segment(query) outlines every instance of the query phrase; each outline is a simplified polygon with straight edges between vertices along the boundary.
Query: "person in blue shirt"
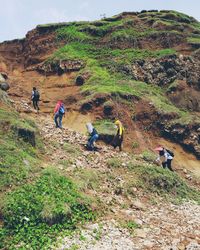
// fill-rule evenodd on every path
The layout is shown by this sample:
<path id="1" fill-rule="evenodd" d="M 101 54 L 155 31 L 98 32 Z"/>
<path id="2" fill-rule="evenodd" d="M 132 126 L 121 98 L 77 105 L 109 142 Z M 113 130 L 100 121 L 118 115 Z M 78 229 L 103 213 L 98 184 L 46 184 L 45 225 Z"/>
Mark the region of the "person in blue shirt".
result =
<path id="1" fill-rule="evenodd" d="M 88 133 L 89 133 L 89 138 L 86 146 L 88 150 L 94 151 L 95 149 L 94 143 L 96 142 L 99 137 L 98 133 L 91 123 L 87 123 L 86 125 Z"/>

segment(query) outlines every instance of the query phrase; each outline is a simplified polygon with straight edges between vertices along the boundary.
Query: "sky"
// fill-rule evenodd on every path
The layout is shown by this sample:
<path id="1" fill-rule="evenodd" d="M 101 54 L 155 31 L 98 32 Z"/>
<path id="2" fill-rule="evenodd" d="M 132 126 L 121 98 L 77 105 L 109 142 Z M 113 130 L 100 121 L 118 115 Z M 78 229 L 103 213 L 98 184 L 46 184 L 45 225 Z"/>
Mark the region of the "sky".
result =
<path id="1" fill-rule="evenodd" d="M 39 24 L 74 21 L 79 21 L 81 20 L 88 21 L 100 19 L 104 13 L 107 17 L 126 11 L 137 11 L 155 9 L 161 10 L 162 9 L 174 10 L 179 11 L 194 17 L 200 21 L 200 0 L 0 0 L 1 11 L 0 20 L 0 42 L 24 37 L 28 31 L 34 28 Z"/>

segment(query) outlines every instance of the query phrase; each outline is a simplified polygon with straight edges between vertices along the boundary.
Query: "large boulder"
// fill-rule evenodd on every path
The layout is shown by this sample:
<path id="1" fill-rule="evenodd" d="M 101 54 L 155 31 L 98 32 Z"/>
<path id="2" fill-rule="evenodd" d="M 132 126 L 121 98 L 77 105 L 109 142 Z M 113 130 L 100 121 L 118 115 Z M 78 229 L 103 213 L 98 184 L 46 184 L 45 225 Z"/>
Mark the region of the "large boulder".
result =
<path id="1" fill-rule="evenodd" d="M 0 89 L 4 91 L 5 91 L 9 90 L 10 86 L 7 82 L 2 82 L 4 83 L 0 83 Z"/>

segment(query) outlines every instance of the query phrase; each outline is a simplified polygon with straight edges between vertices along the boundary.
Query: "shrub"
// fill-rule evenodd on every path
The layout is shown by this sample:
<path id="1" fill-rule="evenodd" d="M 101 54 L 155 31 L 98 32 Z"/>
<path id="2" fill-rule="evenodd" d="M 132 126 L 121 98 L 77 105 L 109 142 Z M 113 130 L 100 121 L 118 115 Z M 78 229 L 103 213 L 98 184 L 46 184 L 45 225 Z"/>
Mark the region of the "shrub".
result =
<path id="1" fill-rule="evenodd" d="M 29 249 L 43 249 L 44 245 L 46 244 L 56 237 L 57 232 L 66 229 L 71 230 L 75 228 L 77 224 L 86 220 L 89 220 L 93 218 L 93 213 L 90 208 L 89 204 L 89 200 L 81 195 L 72 181 L 56 172 L 54 170 L 48 169 L 42 175 L 34 184 L 28 184 L 13 192 L 7 195 L 3 211 L 5 229 L 9 229 L 11 235 L 13 235 L 10 243 L 3 242 L 7 245 L 12 245 L 24 243 L 30 247 Z M 4 238 L 9 237 L 8 233 Z"/>

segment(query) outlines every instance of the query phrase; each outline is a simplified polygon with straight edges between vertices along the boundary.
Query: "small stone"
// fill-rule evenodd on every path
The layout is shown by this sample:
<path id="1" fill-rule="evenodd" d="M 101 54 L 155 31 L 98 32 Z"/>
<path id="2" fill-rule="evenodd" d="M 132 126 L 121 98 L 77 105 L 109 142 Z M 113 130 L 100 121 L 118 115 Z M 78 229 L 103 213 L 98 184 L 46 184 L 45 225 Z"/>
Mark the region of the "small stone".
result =
<path id="1" fill-rule="evenodd" d="M 140 238 L 146 238 L 146 236 L 147 236 L 145 231 L 142 229 L 136 229 L 135 232 L 136 236 L 138 236 Z"/>
<path id="2" fill-rule="evenodd" d="M 137 200 L 136 200 L 132 202 L 131 207 L 132 208 L 138 210 L 145 210 L 145 206 L 144 205 L 141 201 Z"/>

